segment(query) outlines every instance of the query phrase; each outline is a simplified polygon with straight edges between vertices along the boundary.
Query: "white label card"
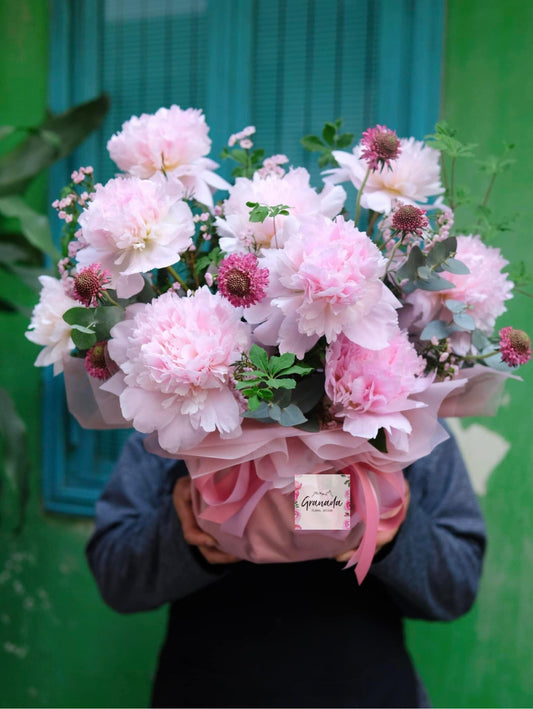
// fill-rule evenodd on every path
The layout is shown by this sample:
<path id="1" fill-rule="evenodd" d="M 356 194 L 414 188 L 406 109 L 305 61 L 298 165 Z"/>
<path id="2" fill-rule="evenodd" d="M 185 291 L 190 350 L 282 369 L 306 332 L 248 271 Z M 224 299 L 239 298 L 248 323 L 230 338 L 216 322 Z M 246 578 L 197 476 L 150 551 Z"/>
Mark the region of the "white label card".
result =
<path id="1" fill-rule="evenodd" d="M 343 530 L 350 529 L 350 475 L 341 473 L 309 474 L 295 476 L 295 529 L 310 530 Z"/>

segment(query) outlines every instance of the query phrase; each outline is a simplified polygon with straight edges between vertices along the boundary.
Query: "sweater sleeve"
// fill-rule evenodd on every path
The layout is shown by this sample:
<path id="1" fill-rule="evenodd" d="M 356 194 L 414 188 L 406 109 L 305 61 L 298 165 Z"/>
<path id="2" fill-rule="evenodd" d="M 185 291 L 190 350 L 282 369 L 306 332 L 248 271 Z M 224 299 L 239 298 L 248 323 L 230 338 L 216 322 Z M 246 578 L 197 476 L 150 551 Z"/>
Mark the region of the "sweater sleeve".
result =
<path id="1" fill-rule="evenodd" d="M 224 567 L 208 564 L 197 549 L 188 545 L 183 536 L 179 519 L 172 500 L 172 489 L 177 478 L 188 473 L 183 462 L 157 457 L 144 450 L 143 437 L 134 433 L 128 440 L 109 482 L 96 506 L 96 526 L 86 548 L 88 562 L 105 602 L 119 612 L 126 613 L 151 609 L 189 594 L 215 581 L 224 571 Z"/>
<path id="2" fill-rule="evenodd" d="M 407 515 L 388 553 L 378 556 L 370 572 L 383 583 L 406 617 L 440 620 L 450 620 L 458 617 L 469 610 L 476 596 L 486 543 L 486 535 L 483 517 L 455 439 L 451 437 L 442 443 L 428 456 L 415 463 L 406 470 L 406 477 L 410 484 L 411 499 Z"/>

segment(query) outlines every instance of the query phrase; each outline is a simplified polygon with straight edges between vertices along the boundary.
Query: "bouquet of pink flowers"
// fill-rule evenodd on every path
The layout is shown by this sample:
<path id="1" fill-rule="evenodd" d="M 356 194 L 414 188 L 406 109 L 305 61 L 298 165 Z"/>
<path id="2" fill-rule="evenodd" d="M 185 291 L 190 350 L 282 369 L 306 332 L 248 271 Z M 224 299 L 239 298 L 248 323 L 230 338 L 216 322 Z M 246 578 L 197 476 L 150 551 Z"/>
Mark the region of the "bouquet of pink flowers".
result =
<path id="1" fill-rule="evenodd" d="M 217 164 L 207 157 L 211 143 L 202 111 L 173 107 L 131 118 L 108 142 L 109 155 L 124 173 L 95 187 L 91 168 L 80 168 L 55 204 L 65 224 L 58 278 L 42 276 L 42 296 L 34 311 L 27 338 L 44 347 L 35 364 L 64 371 L 69 408 L 82 425 L 91 428 L 130 426 L 149 435 L 145 446 L 156 454 L 185 459 L 194 484 L 194 506 L 200 525 L 216 537 L 222 549 L 257 562 L 316 558 L 358 548 L 351 560 L 361 581 L 371 564 L 378 531 L 400 523 L 405 491 L 402 470 L 447 437 L 437 417 L 492 413 L 509 369 L 530 359 L 530 340 L 525 333 L 507 326 L 494 338 L 495 319 L 502 314 L 514 287 L 499 249 L 486 244 L 480 235 L 454 235 L 453 188 L 441 184 L 441 152 L 452 155 L 460 144 L 445 126 L 439 125 L 430 145 L 412 138 L 402 139 L 383 125 L 367 130 L 351 153 L 346 151 L 354 136 L 339 133 L 341 122 L 327 123 L 321 136 L 306 136 L 303 146 L 320 153 L 319 165 L 326 168 L 322 186 L 313 188 L 306 168 L 290 166 L 286 155 L 267 156 L 253 145 L 253 126 L 231 136 L 221 156 L 236 163 L 233 185 L 216 175 Z M 326 529 L 305 527 L 299 492 L 303 476 L 339 473 L 348 487 L 343 498 L 343 525 Z M 343 182 L 351 182 L 358 191 L 353 220 L 348 216 Z M 214 204 L 213 193 L 225 190 L 228 196 Z"/>

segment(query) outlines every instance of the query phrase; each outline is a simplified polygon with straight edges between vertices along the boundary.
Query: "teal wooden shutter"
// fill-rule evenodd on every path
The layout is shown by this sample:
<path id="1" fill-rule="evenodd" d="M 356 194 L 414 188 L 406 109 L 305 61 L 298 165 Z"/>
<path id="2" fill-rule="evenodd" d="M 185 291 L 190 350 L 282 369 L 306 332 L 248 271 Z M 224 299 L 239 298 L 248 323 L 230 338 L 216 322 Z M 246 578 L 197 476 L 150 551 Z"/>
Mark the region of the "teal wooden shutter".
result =
<path id="1" fill-rule="evenodd" d="M 69 158 L 51 170 L 51 201 L 68 180 L 71 171 L 82 165 L 94 165 L 97 180 L 104 182 L 117 170 L 107 155 L 106 142 L 128 117 L 173 104 L 204 109 L 213 143 L 212 157 L 216 159 L 229 135 L 252 123 L 257 128 L 256 143 L 270 153 L 286 153 L 293 164 L 307 166 L 317 186 L 320 182 L 315 157 L 303 151 L 298 139 L 306 133 L 318 133 L 326 121 L 343 117 L 345 130 L 359 134 L 370 125 L 384 123 L 402 135 L 425 136 L 438 118 L 444 0 L 52 0 L 50 98 L 51 110 L 58 111 L 107 91 L 112 105 L 102 129 Z M 44 398 L 43 489 L 46 508 L 73 514 L 91 514 L 96 500 L 111 471 L 127 432 L 84 432 L 66 411 L 62 380 L 45 371 Z"/>

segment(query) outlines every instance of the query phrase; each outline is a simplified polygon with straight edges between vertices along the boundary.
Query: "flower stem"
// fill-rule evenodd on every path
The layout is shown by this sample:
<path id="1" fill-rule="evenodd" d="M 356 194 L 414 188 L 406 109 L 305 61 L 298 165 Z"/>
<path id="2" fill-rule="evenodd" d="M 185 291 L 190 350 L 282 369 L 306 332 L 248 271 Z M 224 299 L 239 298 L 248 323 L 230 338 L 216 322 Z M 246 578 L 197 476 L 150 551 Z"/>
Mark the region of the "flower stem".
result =
<path id="1" fill-rule="evenodd" d="M 482 205 L 484 207 L 486 206 L 490 197 L 495 181 L 496 177 L 496 173 L 493 173 L 491 177 L 485 196 L 483 200 Z"/>
<path id="2" fill-rule="evenodd" d="M 112 305 L 122 308 L 122 306 L 110 296 L 107 290 L 104 290 L 103 293 L 106 298 Z"/>
<path id="3" fill-rule="evenodd" d="M 166 266 L 167 270 L 172 276 L 180 285 L 185 291 L 189 290 L 188 286 L 187 285 L 184 280 L 183 280 L 172 266 Z"/>
<path id="4" fill-rule="evenodd" d="M 365 186 L 371 171 L 370 166 L 367 171 L 362 184 L 358 192 L 356 203 L 356 206 L 354 222 L 355 227 L 357 227 L 360 215 L 361 209 L 361 199 L 363 192 Z"/>

